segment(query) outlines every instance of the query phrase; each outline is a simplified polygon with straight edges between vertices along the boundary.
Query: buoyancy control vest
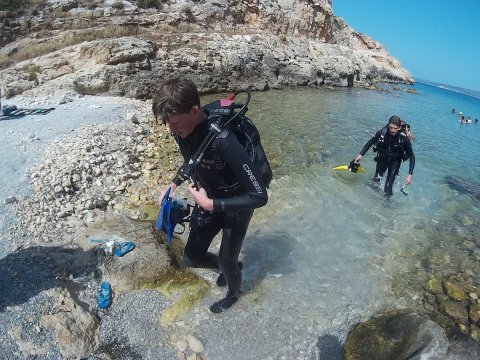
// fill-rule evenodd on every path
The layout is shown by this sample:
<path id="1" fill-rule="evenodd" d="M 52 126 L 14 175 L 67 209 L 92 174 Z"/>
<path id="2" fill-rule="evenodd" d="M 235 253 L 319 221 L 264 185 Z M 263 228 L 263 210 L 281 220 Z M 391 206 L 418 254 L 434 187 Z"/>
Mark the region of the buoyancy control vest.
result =
<path id="1" fill-rule="evenodd" d="M 213 101 L 202 108 L 207 113 L 209 123 L 212 124 L 220 120 L 220 125 L 227 123 L 226 130 L 233 132 L 240 143 L 245 149 L 253 163 L 258 169 L 262 177 L 264 183 L 267 189 L 273 178 L 272 170 L 262 144 L 259 132 L 254 123 L 245 114 L 247 108 L 239 114 L 235 113 L 234 110 L 238 106 L 230 98 Z M 233 121 L 228 121 L 235 115 L 237 115 Z M 232 188 L 238 185 L 233 183 Z"/>
<path id="2" fill-rule="evenodd" d="M 385 139 L 388 129 L 388 124 L 382 128 L 381 133 L 379 139 L 373 146 L 373 151 L 378 153 L 379 155 L 388 159 L 388 160 L 397 158 L 403 160 L 409 159 L 406 153 L 404 145 L 404 140 L 406 136 L 405 133 L 401 132 L 398 133 L 398 144 L 392 143 L 386 144 Z"/>
<path id="3" fill-rule="evenodd" d="M 260 136 L 258 130 L 251 120 L 245 116 L 251 95 L 249 90 L 242 90 L 231 95 L 226 99 L 217 100 L 203 107 L 203 109 L 208 117 L 208 130 L 206 135 L 193 155 L 190 155 L 190 159 L 178 170 L 172 182 L 178 186 L 193 175 L 195 167 L 200 164 L 204 155 L 207 150 L 217 138 L 226 132 L 230 131 L 234 133 L 240 143 L 245 149 L 248 155 L 261 174 L 265 186 L 268 187 L 273 177 L 272 170 L 260 140 Z M 247 93 L 247 101 L 243 104 L 234 103 L 233 100 L 237 94 L 243 92 Z M 239 182 L 226 186 L 222 186 L 222 190 L 234 190 L 239 187 Z"/>

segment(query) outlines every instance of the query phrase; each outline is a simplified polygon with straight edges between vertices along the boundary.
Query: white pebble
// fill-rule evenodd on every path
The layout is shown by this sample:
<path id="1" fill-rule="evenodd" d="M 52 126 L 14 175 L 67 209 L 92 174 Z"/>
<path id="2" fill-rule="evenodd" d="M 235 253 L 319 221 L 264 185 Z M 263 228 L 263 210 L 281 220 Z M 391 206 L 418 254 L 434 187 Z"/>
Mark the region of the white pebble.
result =
<path id="1" fill-rule="evenodd" d="M 176 345 L 178 350 L 182 352 L 184 352 L 186 351 L 188 347 L 188 343 L 186 341 L 180 340 L 178 341 L 177 341 Z"/>
<path id="2" fill-rule="evenodd" d="M 192 335 L 189 334 L 187 337 L 188 344 L 191 350 L 196 353 L 200 353 L 204 351 L 204 346 L 197 338 Z"/>

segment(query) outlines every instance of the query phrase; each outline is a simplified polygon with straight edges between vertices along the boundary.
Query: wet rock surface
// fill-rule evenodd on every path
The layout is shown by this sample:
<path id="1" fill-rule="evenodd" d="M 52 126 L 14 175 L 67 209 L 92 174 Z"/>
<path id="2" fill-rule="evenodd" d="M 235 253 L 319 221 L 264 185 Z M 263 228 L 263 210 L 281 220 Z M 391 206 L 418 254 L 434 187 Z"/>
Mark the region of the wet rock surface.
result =
<path id="1" fill-rule="evenodd" d="M 452 336 L 451 341 L 448 340 L 445 330 L 425 315 L 418 314 L 413 311 L 393 311 L 359 324 L 350 332 L 345 345 L 345 360 L 362 359 L 425 359 L 474 359 L 480 357 L 480 346 L 475 340 L 459 332 Z"/>
<path id="2" fill-rule="evenodd" d="M 402 359 L 439 359 L 446 356 L 449 343 L 445 331 L 438 325 L 426 317 L 412 312 L 396 313 L 383 315 L 356 326 L 349 335 L 345 347 L 345 360 L 369 359 L 386 360 L 395 358 Z"/>

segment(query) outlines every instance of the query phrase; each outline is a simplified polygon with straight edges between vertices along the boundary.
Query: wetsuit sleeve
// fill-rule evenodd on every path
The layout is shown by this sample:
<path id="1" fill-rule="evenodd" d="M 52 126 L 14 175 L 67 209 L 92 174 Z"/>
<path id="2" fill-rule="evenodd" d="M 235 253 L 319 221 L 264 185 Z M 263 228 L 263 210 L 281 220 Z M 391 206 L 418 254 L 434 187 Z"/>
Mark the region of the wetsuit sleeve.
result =
<path id="1" fill-rule="evenodd" d="M 364 156 L 366 153 L 370 148 L 370 147 L 378 141 L 379 141 L 382 130 L 379 130 L 375 135 L 375 136 L 370 139 L 364 146 L 360 152 L 360 155 Z"/>
<path id="2" fill-rule="evenodd" d="M 242 145 L 238 141 L 234 134 L 229 132 L 228 136 L 222 138 L 218 138 L 218 148 L 222 157 L 231 169 L 235 177 L 239 181 L 245 193 L 227 198 L 213 198 L 214 211 L 238 211 L 254 209 L 264 206 L 268 201 L 268 197 L 266 188 L 260 173 L 256 166 L 253 163 Z"/>
<path id="3" fill-rule="evenodd" d="M 409 158 L 409 173 L 410 175 L 414 173 L 413 172 L 415 165 L 415 158 L 411 144 L 410 139 L 409 141 L 408 137 L 405 137 L 404 142 L 404 150 L 407 158 Z"/>

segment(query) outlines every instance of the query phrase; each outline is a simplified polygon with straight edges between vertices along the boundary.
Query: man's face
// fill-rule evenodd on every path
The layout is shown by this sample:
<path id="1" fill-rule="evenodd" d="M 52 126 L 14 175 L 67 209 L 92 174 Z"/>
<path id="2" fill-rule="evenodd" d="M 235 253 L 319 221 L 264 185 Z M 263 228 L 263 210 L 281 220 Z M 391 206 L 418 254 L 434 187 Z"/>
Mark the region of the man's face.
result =
<path id="1" fill-rule="evenodd" d="M 180 114 L 173 114 L 169 115 L 166 123 L 172 133 L 178 135 L 182 138 L 185 138 L 190 135 L 196 126 L 199 122 L 199 111 L 201 111 L 198 106 L 194 106 L 189 112 Z"/>
<path id="2" fill-rule="evenodd" d="M 400 128 L 400 127 L 394 124 L 389 124 L 389 130 L 391 135 L 395 135 L 399 132 Z"/>

